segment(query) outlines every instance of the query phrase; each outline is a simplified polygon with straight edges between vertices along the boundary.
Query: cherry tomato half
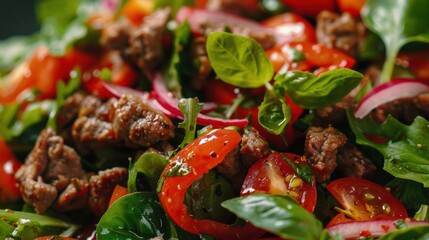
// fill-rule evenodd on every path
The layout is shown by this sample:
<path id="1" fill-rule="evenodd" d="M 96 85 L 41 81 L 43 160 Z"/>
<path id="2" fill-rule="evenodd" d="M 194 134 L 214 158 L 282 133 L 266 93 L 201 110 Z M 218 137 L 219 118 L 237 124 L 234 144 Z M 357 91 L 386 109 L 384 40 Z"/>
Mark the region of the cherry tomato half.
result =
<path id="1" fill-rule="evenodd" d="M 19 169 L 21 164 L 15 157 L 12 152 L 6 144 L 4 140 L 0 139 L 0 180 L 1 178 L 0 185 L 0 203 L 8 203 L 16 201 L 20 198 L 20 192 L 16 181 L 14 177 L 15 172 Z"/>
<path id="2" fill-rule="evenodd" d="M 352 16 L 356 17 L 360 17 L 360 12 L 365 3 L 365 0 L 337 0 L 337 4 L 341 12 L 347 12 L 351 14 Z"/>
<path id="3" fill-rule="evenodd" d="M 382 220 L 406 218 L 407 214 L 406 210 L 403 204 L 388 191 L 387 189 L 380 185 L 370 181 L 358 178 L 347 177 L 349 178 L 340 178 L 326 185 L 328 190 L 344 209 L 345 210 L 341 210 L 345 215 L 357 221 L 374 220 L 384 219 Z"/>
<path id="4" fill-rule="evenodd" d="M 316 75 L 326 71 L 337 68 L 351 68 L 356 62 L 356 60 L 341 51 L 318 44 L 309 42 L 298 42 L 294 43 L 287 43 L 281 46 L 270 49 L 266 51 L 267 56 L 274 65 L 275 71 L 279 71 L 286 63 L 290 70 L 310 71 L 315 68 L 318 67 L 314 72 Z M 294 60 L 293 57 L 294 56 L 293 51 L 298 51 L 302 53 L 305 59 Z"/>
<path id="5" fill-rule="evenodd" d="M 274 152 L 267 157 L 258 161 L 250 167 L 241 189 L 241 196 L 256 193 L 263 193 L 289 195 L 295 199 L 306 209 L 311 212 L 315 209 L 317 194 L 315 181 L 313 177 L 312 182 L 308 183 L 304 180 L 288 162 L 289 161 L 297 165 L 307 165 L 308 163 L 305 159 L 298 155 L 287 153 L 282 153 Z"/>
<path id="6" fill-rule="evenodd" d="M 303 41 L 316 42 L 316 33 L 314 28 L 309 21 L 299 15 L 294 13 L 289 12 L 287 13 L 279 14 L 267 19 L 262 22 L 262 25 L 273 28 L 283 36 L 287 39 L 287 42 L 298 42 Z"/>

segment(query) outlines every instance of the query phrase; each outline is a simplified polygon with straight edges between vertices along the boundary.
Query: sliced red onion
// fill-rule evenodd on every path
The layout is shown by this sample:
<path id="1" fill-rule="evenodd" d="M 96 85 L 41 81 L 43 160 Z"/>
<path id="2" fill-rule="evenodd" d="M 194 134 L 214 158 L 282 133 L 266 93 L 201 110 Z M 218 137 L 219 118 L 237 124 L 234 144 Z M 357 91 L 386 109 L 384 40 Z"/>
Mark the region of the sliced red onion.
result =
<path id="1" fill-rule="evenodd" d="M 419 94 L 429 92 L 429 83 L 423 81 L 408 79 L 395 79 L 391 81 L 378 86 L 373 89 L 360 101 L 355 110 L 354 115 L 357 118 L 363 118 L 368 114 L 375 108 L 383 104 L 399 99 L 404 98 L 413 97 Z"/>
<path id="2" fill-rule="evenodd" d="M 163 82 L 161 75 L 154 75 L 152 89 L 153 87 L 153 96 L 162 107 L 168 111 L 175 115 L 176 118 L 183 119 L 183 115 L 178 107 L 178 103 L 172 94 L 172 93 L 167 90 Z M 197 119 L 197 123 L 200 125 L 211 125 L 216 128 L 221 127 L 231 126 L 244 127 L 248 125 L 248 119 L 225 119 L 213 117 L 201 114 L 198 114 Z"/>
<path id="3" fill-rule="evenodd" d="M 278 31 L 273 28 L 265 26 L 257 22 L 235 15 L 223 12 L 206 10 L 204 9 L 199 9 L 188 7 L 182 7 L 176 15 L 175 19 L 179 24 L 186 20 L 189 22 L 192 32 L 200 33 L 202 26 L 206 25 L 221 26 L 225 25 L 228 26 L 240 26 L 246 29 L 254 31 L 254 32 L 262 35 L 265 34 L 274 36 L 276 40 L 276 46 L 290 40 L 290 35 L 285 35 L 280 31 Z"/>
<path id="4" fill-rule="evenodd" d="M 119 0 L 103 0 L 102 2 L 102 6 L 104 9 L 105 10 L 111 13 L 114 13 L 116 10 L 119 4 Z"/>
<path id="5" fill-rule="evenodd" d="M 373 237 L 379 237 L 385 235 L 386 233 L 399 229 L 395 224 L 398 220 L 374 220 L 372 221 L 357 221 L 337 224 L 329 227 L 327 229 L 331 236 L 335 234 L 339 234 L 341 236 L 345 239 L 355 239 L 359 237 L 366 236 L 369 234 Z M 408 227 L 424 225 L 429 225 L 429 222 L 424 221 L 420 221 L 409 219 L 404 219 L 404 222 Z"/>

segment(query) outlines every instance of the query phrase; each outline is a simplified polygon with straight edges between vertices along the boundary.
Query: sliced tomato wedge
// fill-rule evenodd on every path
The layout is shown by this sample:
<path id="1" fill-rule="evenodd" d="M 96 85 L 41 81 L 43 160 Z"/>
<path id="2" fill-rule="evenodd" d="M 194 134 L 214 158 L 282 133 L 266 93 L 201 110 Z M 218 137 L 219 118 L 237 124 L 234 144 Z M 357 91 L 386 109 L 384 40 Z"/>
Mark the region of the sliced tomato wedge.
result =
<path id="1" fill-rule="evenodd" d="M 300 165 L 308 165 L 308 162 L 303 158 L 301 156 L 289 153 L 284 153 L 274 152 L 267 157 L 256 162 L 249 170 L 241 189 L 241 195 L 246 195 L 254 193 L 263 193 L 288 195 L 295 199 L 306 209 L 310 212 L 313 212 L 316 204 L 317 195 L 316 184 L 314 178 L 308 184 L 297 172 L 295 168 Z M 296 165 L 291 167 L 290 163 Z M 309 167 L 310 175 L 311 177 L 311 170 Z"/>
<path id="2" fill-rule="evenodd" d="M 0 203 L 10 203 L 16 201 L 20 199 L 20 193 L 17 182 L 14 177 L 15 172 L 20 168 L 21 164 L 15 157 L 3 139 L 0 139 L 0 180 L 1 178 L 0 185 Z"/>
<path id="3" fill-rule="evenodd" d="M 356 62 L 356 60 L 341 51 L 318 44 L 310 42 L 295 42 L 293 43 L 288 43 L 281 45 L 283 46 L 273 48 L 266 51 L 267 56 L 274 65 L 275 71 L 278 71 L 287 64 L 289 70 L 311 71 L 315 68 L 314 74 L 319 74 L 326 71 L 337 68 L 352 68 Z M 292 51 L 298 51 L 303 54 L 304 58 L 299 60 L 293 59 Z"/>
<path id="4" fill-rule="evenodd" d="M 159 195 L 160 203 L 172 220 L 179 226 L 187 231 L 198 235 L 202 233 L 207 234 L 221 240 L 240 239 L 254 239 L 262 235 L 264 231 L 255 227 L 248 222 L 243 226 L 233 226 L 210 220 L 193 218 L 188 212 L 184 202 L 186 191 L 191 185 L 194 182 L 214 167 L 222 162 L 226 155 L 234 149 L 242 139 L 237 131 L 224 129 L 215 129 L 200 137 L 189 144 L 174 156 L 164 170 L 161 176 L 165 177 Z"/>
<path id="5" fill-rule="evenodd" d="M 407 218 L 407 213 L 403 204 L 396 198 L 384 187 L 373 182 L 364 179 L 348 177 L 349 178 L 340 178 L 326 185 L 328 190 L 344 209 L 340 210 L 342 212 L 347 216 L 356 221 L 374 220 L 383 219 L 383 220 L 394 219 Z"/>
<path id="6" fill-rule="evenodd" d="M 282 14 L 276 15 L 261 22 L 265 26 L 270 27 L 274 29 L 282 35 L 285 36 L 286 42 L 302 42 L 300 41 L 316 42 L 316 33 L 314 28 L 309 21 L 299 15 L 295 13 L 288 12 Z"/>
<path id="7" fill-rule="evenodd" d="M 337 4 L 341 12 L 347 12 L 351 14 L 352 16 L 356 17 L 360 17 L 360 12 L 364 5 L 366 1 L 367 0 L 337 0 Z"/>
<path id="8" fill-rule="evenodd" d="M 116 185 L 111 197 L 110 201 L 108 205 L 110 207 L 115 201 L 124 196 L 128 194 L 129 192 L 127 188 L 119 185 Z"/>

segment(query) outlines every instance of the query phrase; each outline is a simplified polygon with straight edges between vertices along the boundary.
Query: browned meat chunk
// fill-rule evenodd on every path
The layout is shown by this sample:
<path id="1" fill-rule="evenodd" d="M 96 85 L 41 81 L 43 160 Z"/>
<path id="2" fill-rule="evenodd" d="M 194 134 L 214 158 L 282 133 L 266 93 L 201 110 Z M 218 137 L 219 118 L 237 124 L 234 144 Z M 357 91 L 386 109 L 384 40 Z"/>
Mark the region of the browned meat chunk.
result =
<path id="1" fill-rule="evenodd" d="M 95 147 L 104 146 L 107 144 L 114 144 L 116 135 L 114 131 L 111 123 L 103 121 L 99 119 L 95 118 L 80 117 L 74 123 L 72 131 L 72 135 L 76 142 L 79 148 L 85 147 Z"/>
<path id="2" fill-rule="evenodd" d="M 44 183 L 41 177 L 38 177 L 37 181 L 29 178 L 25 179 L 24 181 L 20 183 L 20 191 L 24 201 L 29 204 L 33 205 L 37 213 L 41 213 L 45 212 L 49 208 L 56 198 L 58 193 L 56 188 L 50 184 Z"/>
<path id="3" fill-rule="evenodd" d="M 363 37 L 365 29 L 362 23 L 354 19 L 350 14 L 346 13 L 339 15 L 335 13 L 327 11 L 322 11 L 317 17 L 316 33 L 318 42 L 326 46 L 339 49 L 353 56 L 357 55 L 360 43 Z"/>
<path id="4" fill-rule="evenodd" d="M 63 139 L 57 135 L 52 129 L 45 129 L 40 135 L 35 146 L 20 169 L 16 172 L 15 177 L 20 185 L 20 189 L 21 193 L 24 197 L 24 201 L 35 206 L 37 212 L 41 212 L 45 211 L 55 199 L 57 195 L 57 191 L 63 190 L 70 182 L 71 178 L 83 178 L 87 175 L 82 168 L 79 155 L 71 148 L 64 144 Z M 30 194 L 30 188 L 33 192 Z"/>
<path id="5" fill-rule="evenodd" d="M 193 76 L 191 81 L 193 90 L 194 89 L 202 89 L 203 86 L 206 80 L 209 76 L 212 71 L 212 68 L 207 55 L 206 48 L 206 37 L 202 36 L 193 39 L 192 46 L 192 56 L 198 64 L 198 66 L 197 73 Z"/>
<path id="6" fill-rule="evenodd" d="M 103 46 L 110 49 L 116 50 L 123 51 L 129 47 L 129 40 L 131 33 L 131 28 L 127 21 L 116 21 L 112 23 L 111 23 L 105 27 L 103 29 L 101 33 L 101 37 L 100 41 Z"/>
<path id="7" fill-rule="evenodd" d="M 337 156 L 337 165 L 338 163 L 337 170 L 344 176 L 350 177 L 367 178 L 371 177 L 375 173 L 376 169 L 375 165 L 367 158 L 363 154 L 355 145 L 348 143 L 346 145 L 339 149 Z"/>
<path id="8" fill-rule="evenodd" d="M 346 143 L 347 139 L 345 135 L 339 132 L 335 129 L 331 127 L 325 129 L 318 127 L 310 127 L 306 135 L 305 148 L 305 155 L 311 164 L 312 166 L 315 177 L 318 182 L 322 182 L 326 181 L 330 178 L 331 174 L 335 169 L 337 165 L 337 155 L 338 149 L 342 147 Z"/>
<path id="9" fill-rule="evenodd" d="M 131 35 L 129 40 L 130 44 L 128 51 L 128 53 L 132 60 L 139 68 L 144 69 L 152 69 L 156 67 L 162 61 L 163 55 L 162 37 L 165 30 L 167 22 L 169 19 L 171 11 L 169 8 L 159 10 L 155 11 L 152 15 L 145 17 L 143 24 L 136 30 L 131 32 Z"/>
<path id="10" fill-rule="evenodd" d="M 70 211 L 80 209 L 84 209 L 88 202 L 89 184 L 87 180 L 78 179 L 73 177 L 70 184 L 66 188 L 59 196 L 54 204 L 54 208 L 59 211 Z"/>
<path id="11" fill-rule="evenodd" d="M 313 122 L 312 122 L 314 126 L 324 127 L 325 128 L 331 125 L 333 126 L 337 126 L 347 122 L 347 120 L 345 110 L 353 105 L 354 98 L 350 95 L 348 95 L 341 101 L 331 106 L 323 107 L 324 108 L 315 109 L 315 113 L 314 117 Z"/>
<path id="12" fill-rule="evenodd" d="M 89 207 L 93 213 L 97 216 L 101 216 L 107 209 L 111 196 L 116 185 L 126 186 L 126 183 L 128 175 L 126 168 L 115 167 L 104 171 L 100 171 L 97 175 L 92 176 L 89 181 L 90 188 L 89 195 Z"/>
<path id="13" fill-rule="evenodd" d="M 80 107 L 85 96 L 83 93 L 79 92 L 75 94 L 74 94 L 67 98 L 59 114 L 58 115 L 58 128 L 62 130 L 68 126 L 72 125 L 76 118 L 77 118 Z"/>
<path id="14" fill-rule="evenodd" d="M 137 98 L 129 96 L 124 96 L 115 103 L 115 116 L 113 122 L 113 128 L 116 134 L 117 139 L 131 146 L 137 144 L 144 147 L 148 147 L 158 142 L 170 139 L 174 136 L 174 126 L 170 119 L 163 115 L 150 109 Z"/>
<path id="15" fill-rule="evenodd" d="M 243 165 L 248 168 L 254 163 L 259 160 L 267 156 L 271 153 L 271 149 L 269 148 L 269 144 L 265 138 L 261 135 L 259 133 L 255 128 L 249 128 L 251 129 L 246 129 L 242 137 L 242 145 L 240 149 L 241 156 Z"/>
<path id="16" fill-rule="evenodd" d="M 227 0 L 207 0 L 206 7 L 206 8 L 210 10 L 217 11 L 227 12 L 239 15 L 248 16 L 258 17 L 262 14 L 262 10 L 260 8 L 250 7 L 249 8 L 249 4 L 247 1 Z"/>
<path id="17" fill-rule="evenodd" d="M 235 175 L 243 169 L 243 167 L 239 159 L 239 148 L 235 148 L 234 150 L 230 152 L 218 166 L 216 166 L 216 171 L 223 175 L 224 176 L 228 179 L 233 179 Z"/>

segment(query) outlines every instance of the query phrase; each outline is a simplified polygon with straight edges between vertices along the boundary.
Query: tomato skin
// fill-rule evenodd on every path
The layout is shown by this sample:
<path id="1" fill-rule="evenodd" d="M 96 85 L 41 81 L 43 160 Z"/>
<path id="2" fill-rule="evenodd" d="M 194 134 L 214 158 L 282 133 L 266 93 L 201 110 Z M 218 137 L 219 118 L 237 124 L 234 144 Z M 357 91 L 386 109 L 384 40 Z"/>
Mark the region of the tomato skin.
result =
<path id="1" fill-rule="evenodd" d="M 316 204 L 317 196 L 316 184 L 314 178 L 311 183 L 306 183 L 285 160 L 282 155 L 288 158 L 292 162 L 296 164 L 308 164 L 304 157 L 303 159 L 301 156 L 289 153 L 283 153 L 273 152 L 269 156 L 254 163 L 249 170 L 241 189 L 241 195 L 243 196 L 254 193 L 261 193 L 276 194 L 289 195 L 294 198 L 306 209 L 310 212 L 313 212 Z"/>
<path id="2" fill-rule="evenodd" d="M 106 89 L 106 80 L 100 78 L 100 71 L 105 68 L 109 69 L 111 73 L 111 78 L 109 81 L 113 84 L 128 87 L 130 87 L 138 81 L 139 75 L 132 67 L 125 62 L 117 52 L 107 52 L 102 56 L 100 61 L 93 67 L 85 72 L 83 75 L 83 84 L 87 91 L 103 99 L 107 99 L 113 97 L 111 93 Z"/>
<path id="3" fill-rule="evenodd" d="M 297 14 L 288 12 L 288 13 L 279 14 L 265 20 L 261 23 L 265 26 L 274 28 L 278 32 L 280 32 L 283 36 L 287 36 L 288 42 L 299 42 L 304 41 L 313 42 L 317 42 L 316 37 L 316 33 L 314 28 L 309 21 Z"/>
<path id="4" fill-rule="evenodd" d="M 173 221 L 182 228 L 192 233 L 197 234 L 204 233 L 215 237 L 220 240 L 227 239 L 253 239 L 262 235 L 264 231 L 256 228 L 248 223 L 241 227 L 237 226 L 232 226 L 222 223 L 204 219 L 196 219 L 189 215 L 187 208 L 184 204 L 184 199 L 186 191 L 192 183 L 217 165 L 223 161 L 224 157 L 236 147 L 241 140 L 241 136 L 235 130 L 221 129 L 215 129 L 193 141 L 175 155 L 171 160 L 164 170 L 161 176 L 165 177 L 160 193 L 158 195 L 162 206 Z M 177 174 L 177 171 L 188 172 L 187 174 Z"/>
<path id="5" fill-rule="evenodd" d="M 360 12 L 364 5 L 366 1 L 367 0 L 337 0 L 337 4 L 341 12 L 347 12 L 351 14 L 352 16 L 356 17 L 360 17 Z"/>
<path id="6" fill-rule="evenodd" d="M 429 81 L 429 60 L 428 58 L 429 50 L 422 50 L 424 51 L 408 52 L 399 53 L 397 59 L 396 63 L 406 68 L 409 68 L 416 77 L 416 78 L 424 80 Z"/>
<path id="7" fill-rule="evenodd" d="M 6 82 L 0 85 L 0 103 L 11 103 L 25 90 L 33 87 L 40 91 L 41 98 L 50 98 L 56 95 L 56 90 L 57 82 L 61 80 L 66 81 L 70 78 L 69 74 L 75 67 L 79 66 L 81 70 L 85 70 L 94 64 L 98 59 L 94 56 L 76 49 L 69 49 L 64 56 L 55 56 L 51 55 L 46 47 L 38 47 L 27 61 L 17 67 L 9 77 Z"/>
<path id="8" fill-rule="evenodd" d="M 335 11 L 336 9 L 336 4 L 335 0 L 282 0 L 282 2 L 294 12 L 296 12 L 300 15 L 308 17 L 315 18 L 319 12 L 324 11 L 322 10 Z"/>
<path id="9" fill-rule="evenodd" d="M 110 201 L 108 205 L 110 207 L 115 201 L 124 196 L 128 194 L 129 192 L 127 188 L 119 185 L 116 185 L 111 197 Z"/>
<path id="10" fill-rule="evenodd" d="M 382 186 L 370 181 L 358 178 L 349 177 L 347 178 L 340 178 L 326 185 L 328 190 L 345 210 L 341 210 L 344 214 L 356 221 L 375 220 L 385 220 L 407 218 L 407 213 L 404 205 L 387 190 Z"/>
<path id="11" fill-rule="evenodd" d="M 267 56 L 273 64 L 276 72 L 280 70 L 285 64 L 289 65 L 290 70 L 310 71 L 316 67 L 320 67 L 313 73 L 318 74 L 336 68 L 352 68 L 356 62 L 356 60 L 341 51 L 318 44 L 309 42 L 295 42 L 293 43 L 287 43 L 279 47 L 272 48 L 266 51 Z M 288 53 L 292 48 L 302 52 L 305 56 L 305 60 L 297 62 L 293 62 Z"/>
<path id="12" fill-rule="evenodd" d="M 342 223 L 353 222 L 354 220 L 350 218 L 348 218 L 343 212 L 339 213 L 330 220 L 326 227 L 329 227 L 338 224 Z"/>
<path id="13" fill-rule="evenodd" d="M 139 26 L 143 21 L 145 16 L 147 16 L 151 14 L 153 7 L 153 1 L 147 0 L 128 0 L 122 9 L 122 15 L 126 17 L 130 23 L 131 23 L 135 26 Z"/>
<path id="14" fill-rule="evenodd" d="M 0 139 L 0 180 L 1 178 L 0 185 L 0 203 L 9 203 L 14 202 L 20 199 L 21 197 L 17 182 L 14 177 L 15 172 L 20 168 L 21 164 L 15 157 L 3 139 Z"/>

